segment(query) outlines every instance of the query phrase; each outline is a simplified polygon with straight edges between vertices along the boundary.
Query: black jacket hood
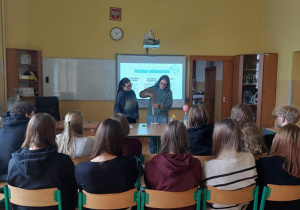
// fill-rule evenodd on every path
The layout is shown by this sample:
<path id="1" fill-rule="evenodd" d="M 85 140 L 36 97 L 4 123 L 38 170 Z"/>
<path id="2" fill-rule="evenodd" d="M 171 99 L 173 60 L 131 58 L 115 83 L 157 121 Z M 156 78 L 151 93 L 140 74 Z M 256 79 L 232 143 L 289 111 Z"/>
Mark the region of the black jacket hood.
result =
<path id="1" fill-rule="evenodd" d="M 28 123 L 30 119 L 24 115 L 18 114 L 15 115 L 10 117 L 8 117 L 4 118 L 3 121 L 3 127 L 15 127 L 19 125 L 21 125 L 27 122 Z"/>
<path id="2" fill-rule="evenodd" d="M 23 148 L 12 154 L 12 158 L 15 159 L 14 165 L 15 164 L 17 168 L 23 176 L 29 179 L 38 177 L 38 176 L 46 170 L 49 164 L 49 160 L 53 155 L 57 153 L 55 148 L 53 146 L 49 146 L 41 149 L 35 150 L 30 150 L 27 148 Z"/>

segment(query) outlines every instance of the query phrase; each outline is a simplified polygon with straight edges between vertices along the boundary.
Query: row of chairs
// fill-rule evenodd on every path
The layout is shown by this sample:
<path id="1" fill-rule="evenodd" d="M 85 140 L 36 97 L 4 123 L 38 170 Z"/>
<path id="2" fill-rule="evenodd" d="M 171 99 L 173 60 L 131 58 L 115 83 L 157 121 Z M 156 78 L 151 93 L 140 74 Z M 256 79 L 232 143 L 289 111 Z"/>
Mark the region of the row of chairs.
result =
<path id="1" fill-rule="evenodd" d="M 231 191 L 218 190 L 218 189 L 210 186 L 200 189 L 196 188 L 183 192 L 171 192 L 159 191 L 142 188 L 140 188 L 140 180 L 136 186 L 137 188 L 122 193 L 110 194 L 92 194 L 84 191 L 78 193 L 78 209 L 81 210 L 83 207 L 93 209 L 110 209 L 125 208 L 137 205 L 137 210 L 143 210 L 145 206 L 155 208 L 179 208 L 187 206 L 196 205 L 196 209 L 200 209 L 200 205 L 204 210 L 207 202 L 228 205 L 242 203 L 246 203 L 254 200 L 253 209 L 257 209 L 258 187 L 252 186 L 243 189 Z M 26 206 L 57 205 L 60 210 L 62 207 L 61 202 L 60 191 L 56 188 L 37 190 L 26 190 L 6 185 L 5 187 L 0 187 L 0 191 L 4 192 L 6 209 L 9 207 L 9 202 L 19 205 Z M 263 197 L 261 203 L 260 209 L 264 210 L 265 200 L 282 201 L 288 201 L 300 199 L 300 187 L 296 186 L 283 186 L 269 185 L 263 188 Z M 146 162 L 156 155 L 145 154 L 137 158 L 139 170 L 141 168 L 141 164 Z M 212 156 L 194 156 L 202 162 L 212 159 Z M 77 158 L 73 160 L 75 164 L 83 161 L 87 161 L 90 157 L 85 157 L 83 158 Z M 37 199 L 38 203 L 36 204 L 32 203 L 31 199 Z M 41 199 L 36 195 L 42 195 L 43 199 Z"/>
<path id="2" fill-rule="evenodd" d="M 127 208 L 137 206 L 137 210 L 144 210 L 145 207 L 156 208 L 180 208 L 195 205 L 197 210 L 204 209 L 206 208 L 206 203 L 216 203 L 226 205 L 230 205 L 254 201 L 253 209 L 257 210 L 258 192 L 258 186 L 252 186 L 238 190 L 229 191 L 219 190 L 214 187 L 209 186 L 202 189 L 196 188 L 181 192 L 170 192 L 145 189 L 140 190 L 134 189 L 125 192 L 112 194 L 92 194 L 84 191 L 78 193 L 78 210 L 82 210 L 82 208 L 99 209 L 114 209 Z M 62 210 L 62 203 L 60 190 L 55 188 L 32 190 L 28 190 L 6 185 L 2 188 L 4 192 L 5 209 L 9 210 L 9 202 L 18 205 L 32 207 L 44 207 L 57 205 L 59 210 Z M 284 186 L 268 185 L 268 187 L 264 187 L 260 208 L 260 210 L 264 210 L 265 200 L 276 201 L 290 201 L 300 199 L 300 186 Z"/>

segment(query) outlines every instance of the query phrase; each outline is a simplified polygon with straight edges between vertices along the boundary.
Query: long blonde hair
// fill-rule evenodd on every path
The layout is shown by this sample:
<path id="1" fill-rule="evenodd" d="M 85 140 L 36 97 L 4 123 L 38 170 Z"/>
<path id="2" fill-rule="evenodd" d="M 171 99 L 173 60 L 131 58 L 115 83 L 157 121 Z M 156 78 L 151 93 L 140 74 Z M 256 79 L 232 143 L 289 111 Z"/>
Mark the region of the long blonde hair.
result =
<path id="1" fill-rule="evenodd" d="M 58 152 L 66 154 L 73 158 L 76 156 L 76 137 L 82 137 L 83 135 L 83 120 L 84 118 L 81 112 L 79 111 L 74 110 L 67 113 L 65 117 L 64 126 L 64 133 L 62 137 L 58 143 Z"/>
<path id="2" fill-rule="evenodd" d="M 250 152 L 254 155 L 261 154 L 268 151 L 267 147 L 263 138 L 262 134 L 258 128 L 253 124 L 253 114 L 252 110 L 250 106 L 246 104 L 238 104 L 232 108 L 231 113 L 231 118 L 236 120 L 240 126 L 241 130 L 242 146 L 242 150 L 246 152 Z"/>
<path id="3" fill-rule="evenodd" d="M 288 124 L 284 126 L 276 133 L 276 134 L 271 147 L 270 154 L 272 156 L 280 156 L 284 158 L 283 169 L 289 173 L 289 174 L 298 178 L 300 178 L 300 158 L 299 154 L 300 148 L 300 128 L 297 126 L 292 124 Z"/>

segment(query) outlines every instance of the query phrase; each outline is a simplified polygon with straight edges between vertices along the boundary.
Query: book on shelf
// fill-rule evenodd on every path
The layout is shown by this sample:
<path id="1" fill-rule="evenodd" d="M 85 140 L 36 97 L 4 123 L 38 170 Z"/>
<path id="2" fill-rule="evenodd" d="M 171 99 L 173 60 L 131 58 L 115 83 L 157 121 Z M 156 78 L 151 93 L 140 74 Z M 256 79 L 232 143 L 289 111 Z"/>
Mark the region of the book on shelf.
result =
<path id="1" fill-rule="evenodd" d="M 37 78 L 33 72 L 32 71 L 28 71 L 23 74 L 25 75 L 19 75 L 19 79 L 28 80 L 35 80 L 36 82 Z"/>
<path id="2" fill-rule="evenodd" d="M 35 80 L 33 76 L 29 75 L 19 75 L 19 79 L 24 80 Z"/>
<path id="3" fill-rule="evenodd" d="M 37 78 L 33 72 L 31 71 L 29 71 L 30 75 L 35 78 L 32 80 L 37 80 Z"/>

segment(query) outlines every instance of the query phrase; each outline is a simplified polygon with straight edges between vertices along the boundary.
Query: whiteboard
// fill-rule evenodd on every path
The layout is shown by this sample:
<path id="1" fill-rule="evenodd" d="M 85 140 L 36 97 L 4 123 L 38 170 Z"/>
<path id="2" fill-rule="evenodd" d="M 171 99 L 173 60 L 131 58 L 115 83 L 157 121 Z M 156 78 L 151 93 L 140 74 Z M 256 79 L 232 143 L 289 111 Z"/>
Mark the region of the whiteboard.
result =
<path id="1" fill-rule="evenodd" d="M 61 58 L 43 58 L 43 96 L 57 96 L 61 100 L 115 100 L 116 94 L 116 60 L 85 59 Z"/>

